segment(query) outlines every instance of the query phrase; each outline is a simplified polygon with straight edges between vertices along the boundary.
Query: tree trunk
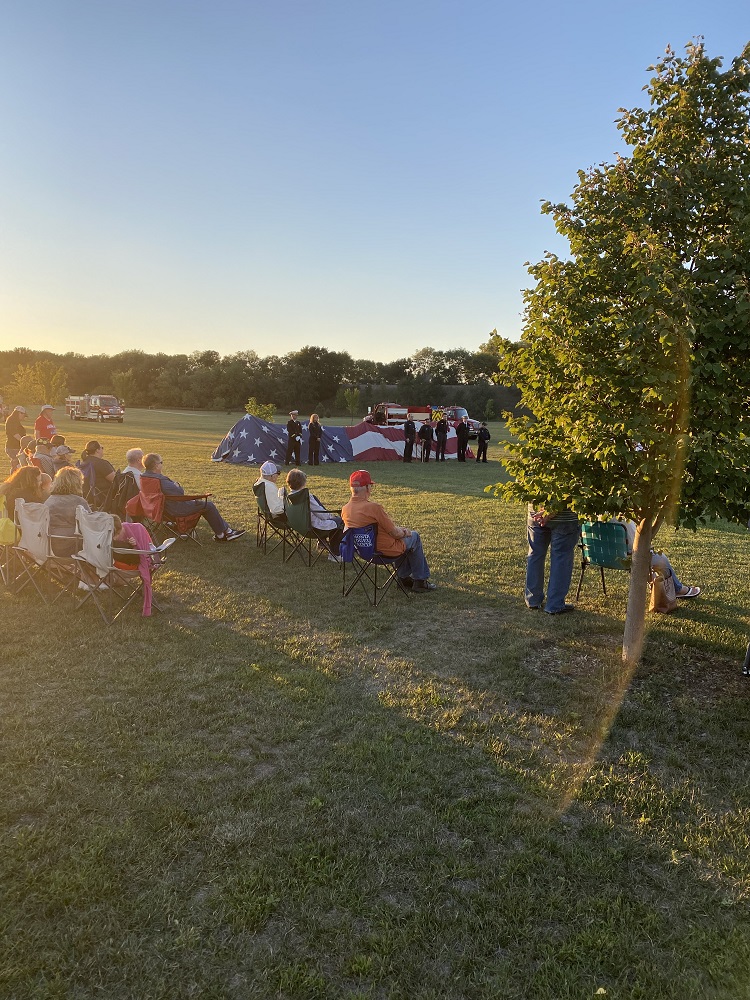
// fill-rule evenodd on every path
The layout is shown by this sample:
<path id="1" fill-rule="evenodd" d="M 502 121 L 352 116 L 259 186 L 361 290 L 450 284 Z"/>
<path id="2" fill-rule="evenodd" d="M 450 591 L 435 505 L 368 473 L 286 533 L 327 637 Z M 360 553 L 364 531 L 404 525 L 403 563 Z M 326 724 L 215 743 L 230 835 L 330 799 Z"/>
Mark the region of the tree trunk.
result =
<path id="1" fill-rule="evenodd" d="M 646 598 L 651 561 L 652 522 L 651 516 L 647 516 L 638 524 L 633 551 L 627 609 L 623 639 L 622 656 L 623 663 L 630 667 L 636 666 L 640 659 L 644 641 L 646 606 Z"/>

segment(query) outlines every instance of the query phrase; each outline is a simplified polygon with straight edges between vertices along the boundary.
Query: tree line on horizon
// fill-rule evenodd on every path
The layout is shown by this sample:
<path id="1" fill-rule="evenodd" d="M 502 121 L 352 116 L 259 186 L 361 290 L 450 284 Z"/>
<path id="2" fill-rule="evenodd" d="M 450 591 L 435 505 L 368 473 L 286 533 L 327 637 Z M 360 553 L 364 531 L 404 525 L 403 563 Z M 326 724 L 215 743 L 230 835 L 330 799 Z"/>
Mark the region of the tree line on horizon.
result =
<path id="1" fill-rule="evenodd" d="M 224 356 L 212 350 L 177 355 L 151 354 L 138 350 L 89 356 L 71 352 L 60 354 L 23 348 L 0 352 L 0 389 L 7 404 L 49 402 L 61 405 L 66 395 L 113 393 L 128 406 L 188 408 L 222 411 L 243 409 L 251 396 L 283 413 L 292 407 L 326 416 L 347 414 L 346 391 L 358 389 L 363 410 L 391 395 L 404 404 L 449 403 L 466 406 L 473 415 L 490 419 L 517 405 L 518 391 L 497 384 L 499 356 L 513 347 L 493 330 L 488 340 L 474 352 L 463 349 L 440 351 L 426 346 L 409 357 L 385 363 L 353 358 L 346 352 L 337 352 L 311 345 L 284 355 L 262 357 L 251 349 Z"/>

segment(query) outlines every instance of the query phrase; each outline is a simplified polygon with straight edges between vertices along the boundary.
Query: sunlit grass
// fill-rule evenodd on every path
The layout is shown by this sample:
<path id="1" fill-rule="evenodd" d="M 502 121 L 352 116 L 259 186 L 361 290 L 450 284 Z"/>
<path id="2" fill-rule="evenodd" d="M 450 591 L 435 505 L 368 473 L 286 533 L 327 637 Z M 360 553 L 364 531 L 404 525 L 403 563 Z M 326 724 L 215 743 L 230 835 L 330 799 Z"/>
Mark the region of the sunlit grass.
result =
<path id="1" fill-rule="evenodd" d="M 160 582 L 166 614 L 146 621 L 133 614 L 104 632 L 92 613 L 47 612 L 30 599 L 2 596 L 1 747 L 4 764 L 0 997 L 494 998 L 625 998 L 746 997 L 750 958 L 748 910 L 748 687 L 738 671 L 749 629 L 745 572 L 727 573 L 727 566 L 747 566 L 748 536 L 729 526 L 659 536 L 686 580 L 704 585 L 705 595 L 652 624 L 643 665 L 631 678 L 618 661 L 628 577 L 609 572 L 606 601 L 594 572 L 587 575 L 578 613 L 558 619 L 527 613 L 523 605 L 524 510 L 487 497 L 483 487 L 500 478 L 500 465 L 382 463 L 374 468 L 378 500 L 422 534 L 438 591 L 412 600 L 394 593 L 375 611 L 357 597 L 340 597 L 340 570 L 326 562 L 310 570 L 255 550 L 253 471 L 206 461 L 235 417 L 128 412 L 126 424 L 100 430 L 108 454 L 119 457 L 132 443 L 163 452 L 167 470 L 190 490 L 208 488 L 229 520 L 254 530 L 233 546 L 180 544 Z M 312 488 L 332 507 L 345 502 L 347 466 L 316 469 Z M 76 426 L 69 433 L 76 448 L 101 429 Z M 494 460 L 502 436 L 492 424 Z"/>

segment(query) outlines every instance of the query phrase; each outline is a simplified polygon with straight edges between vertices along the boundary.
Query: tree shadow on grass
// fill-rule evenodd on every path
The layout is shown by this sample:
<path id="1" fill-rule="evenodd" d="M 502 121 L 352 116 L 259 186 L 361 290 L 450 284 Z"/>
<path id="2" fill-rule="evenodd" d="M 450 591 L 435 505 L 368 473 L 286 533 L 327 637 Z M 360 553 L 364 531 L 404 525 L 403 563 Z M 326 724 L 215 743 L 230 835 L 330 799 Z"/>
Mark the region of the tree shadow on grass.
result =
<path id="1" fill-rule="evenodd" d="M 14 766 L 5 798 L 5 995 L 131 998 L 135 995 L 225 997 L 573 998 L 605 989 L 610 996 L 668 998 L 741 996 L 750 964 L 747 909 L 733 876 L 706 867 L 698 855 L 675 854 L 682 828 L 663 830 L 644 762 L 624 764 L 609 782 L 593 782 L 562 816 L 550 806 L 547 754 L 534 754 L 535 733 L 529 730 L 527 752 L 514 757 L 511 711 L 489 741 L 479 692 L 476 718 L 439 728 L 440 690 L 428 691 L 416 667 L 390 658 L 403 700 L 394 700 L 366 665 L 387 653 L 368 640 L 360 659 L 339 657 L 334 638 L 314 656 L 309 646 L 281 643 L 278 625 L 304 635 L 305 618 L 289 610 L 256 626 L 251 615 L 231 621 L 191 609 L 173 616 L 168 642 L 159 621 L 144 622 L 142 633 L 102 651 L 98 635 L 83 635 L 75 662 L 55 653 L 31 668 L 15 658 L 2 681 L 10 710 L 4 741 Z M 405 672 L 411 670 L 423 703 L 407 699 Z M 661 806 L 678 817 L 688 800 Z M 494 739 L 506 730 L 508 749 Z M 639 777 L 638 798 L 629 787 Z"/>

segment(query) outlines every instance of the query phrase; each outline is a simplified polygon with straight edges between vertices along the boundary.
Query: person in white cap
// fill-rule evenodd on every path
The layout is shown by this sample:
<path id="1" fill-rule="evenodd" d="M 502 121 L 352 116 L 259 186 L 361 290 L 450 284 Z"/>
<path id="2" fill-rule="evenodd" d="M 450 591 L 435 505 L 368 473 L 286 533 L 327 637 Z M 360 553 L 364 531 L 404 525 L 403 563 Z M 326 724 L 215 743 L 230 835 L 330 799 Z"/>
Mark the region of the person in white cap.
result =
<path id="1" fill-rule="evenodd" d="M 36 439 L 45 439 L 48 441 L 57 433 L 57 429 L 53 421 L 52 413 L 53 415 L 54 407 L 50 404 L 44 404 L 41 409 L 39 416 L 35 419 L 34 432 Z"/>
<path id="2" fill-rule="evenodd" d="M 22 417 L 26 417 L 26 411 L 24 407 L 19 405 L 14 408 L 5 421 L 6 443 L 6 453 L 10 460 L 10 472 L 13 473 L 20 465 L 18 454 L 21 449 L 21 439 L 27 435 L 22 423 Z"/>
<path id="3" fill-rule="evenodd" d="M 290 464 L 293 456 L 295 466 L 301 465 L 301 454 L 302 426 L 298 419 L 298 410 L 292 410 L 286 427 L 288 436 L 288 440 L 285 460 L 285 464 Z"/>
<path id="4" fill-rule="evenodd" d="M 265 461 L 260 468 L 260 477 L 254 485 L 264 484 L 267 505 L 270 512 L 273 517 L 277 517 L 284 514 L 283 494 L 278 487 L 278 480 L 279 470 L 275 464 L 270 461 Z"/>

